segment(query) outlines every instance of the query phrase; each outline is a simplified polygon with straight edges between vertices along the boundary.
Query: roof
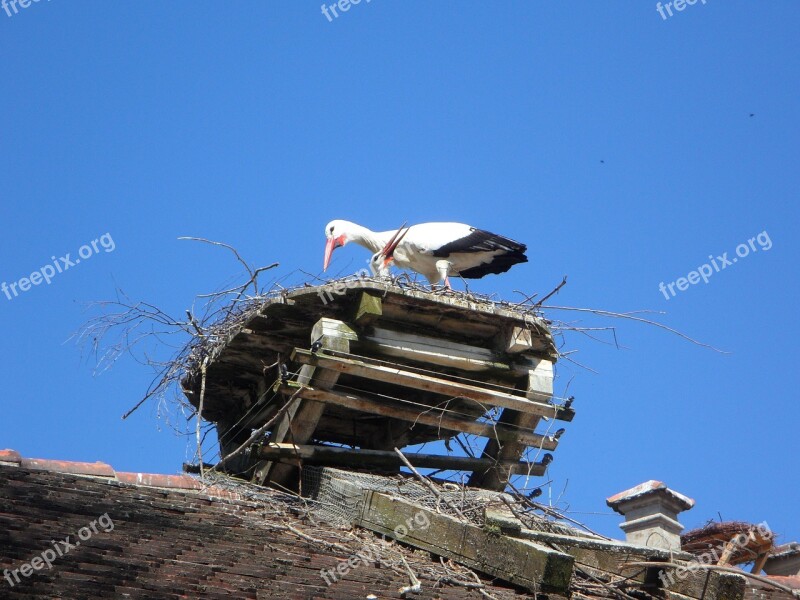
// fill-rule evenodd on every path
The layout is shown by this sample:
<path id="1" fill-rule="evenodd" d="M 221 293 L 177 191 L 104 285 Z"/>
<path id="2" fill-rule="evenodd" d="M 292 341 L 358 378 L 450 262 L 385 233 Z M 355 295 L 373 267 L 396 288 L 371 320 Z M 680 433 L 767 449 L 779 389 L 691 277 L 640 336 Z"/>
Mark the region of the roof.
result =
<path id="1" fill-rule="evenodd" d="M 228 485 L 225 478 L 208 487 L 191 476 L 117 472 L 107 464 L 28 459 L 11 450 L 0 452 L 0 489 L 5 500 L 0 507 L 0 568 L 8 578 L 0 580 L 0 596 L 36 598 L 277 598 L 367 598 L 370 593 L 381 598 L 400 598 L 399 590 L 411 584 L 402 562 L 403 558 L 419 579 L 422 590 L 415 598 L 479 598 L 477 590 L 446 582 L 446 577 L 476 584 L 467 572 L 448 572 L 425 553 L 417 552 L 360 530 L 350 531 L 308 520 L 302 500 L 277 491 L 248 485 Z M 485 581 L 486 591 L 499 599 L 529 597 Z M 377 547 L 382 561 L 360 559 L 357 554 Z M 326 568 L 330 587 L 320 573 Z M 51 569 L 41 562 L 50 557 Z"/>
<path id="2" fill-rule="evenodd" d="M 800 543 L 794 542 L 790 542 L 776 547 L 774 551 L 771 555 L 774 558 L 780 558 L 792 556 L 800 555 Z"/>
<path id="3" fill-rule="evenodd" d="M 361 529 L 343 529 L 312 518 L 304 498 L 220 476 L 206 476 L 207 485 L 192 476 L 118 472 L 107 464 L 23 458 L 13 450 L 0 451 L 0 487 L 4 501 L 0 506 L 0 598 L 252 598 L 306 598 L 335 599 L 400 598 L 416 577 L 420 588 L 411 598 L 481 598 L 479 587 L 498 600 L 533 598 L 528 593 L 488 580 L 457 564 L 438 561 L 430 553 L 415 550 Z M 662 559 L 657 549 L 648 549 L 583 537 L 531 532 L 538 539 L 558 539 L 561 547 L 580 559 L 568 593 L 578 599 L 606 598 L 617 581 L 606 583 L 598 579 L 607 563 L 594 563 L 600 556 L 622 566 L 627 561 Z M 786 588 L 800 589 L 800 577 L 769 577 L 784 590 L 749 579 L 747 588 L 737 594 L 718 572 L 707 598 L 743 598 L 747 600 L 795 600 Z M 641 571 L 621 579 L 629 591 L 636 589 L 643 599 L 653 597 Z M 679 577 L 675 589 L 690 593 L 693 588 Z M 698 590 L 709 585 L 702 576 Z M 614 555 L 607 553 L 617 545 L 621 548 Z M 598 545 L 596 556 L 589 548 Z"/>

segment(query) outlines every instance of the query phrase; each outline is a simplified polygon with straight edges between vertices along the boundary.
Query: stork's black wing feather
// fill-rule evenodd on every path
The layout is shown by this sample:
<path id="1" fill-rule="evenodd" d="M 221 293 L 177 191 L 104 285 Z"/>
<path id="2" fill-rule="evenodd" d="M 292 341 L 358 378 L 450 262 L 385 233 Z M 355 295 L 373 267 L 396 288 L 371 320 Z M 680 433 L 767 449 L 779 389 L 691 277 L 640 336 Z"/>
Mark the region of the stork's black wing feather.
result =
<path id="1" fill-rule="evenodd" d="M 444 245 L 433 252 L 433 256 L 440 257 L 446 257 L 454 253 L 488 252 L 501 250 L 510 253 L 523 255 L 527 248 L 525 245 L 505 237 L 483 230 L 471 228 L 470 234 L 464 237 Z"/>
<path id="2" fill-rule="evenodd" d="M 494 257 L 490 262 L 458 272 L 458 275 L 466 279 L 477 279 L 489 274 L 499 274 L 507 272 L 512 266 L 529 261 L 523 253 L 518 254 L 507 254 Z"/>
<path id="3" fill-rule="evenodd" d="M 492 252 L 501 252 L 486 263 L 461 271 L 459 275 L 465 278 L 480 278 L 488 274 L 497 274 L 507 272 L 513 265 L 529 261 L 524 251 L 528 248 L 523 244 L 502 236 L 483 230 L 472 228 L 470 234 L 462 238 L 449 243 L 434 251 L 433 255 L 437 257 L 447 257 L 452 254 L 459 253 Z"/>

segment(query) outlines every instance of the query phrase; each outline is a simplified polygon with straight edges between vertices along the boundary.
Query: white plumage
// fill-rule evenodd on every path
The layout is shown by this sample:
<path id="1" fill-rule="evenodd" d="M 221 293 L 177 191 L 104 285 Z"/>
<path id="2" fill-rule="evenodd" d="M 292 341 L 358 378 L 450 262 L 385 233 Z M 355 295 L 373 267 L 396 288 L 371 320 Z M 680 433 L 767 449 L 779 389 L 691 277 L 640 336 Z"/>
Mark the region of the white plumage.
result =
<path id="1" fill-rule="evenodd" d="M 420 224 L 397 230 L 375 232 L 349 221 L 333 220 L 324 228 L 327 239 L 324 261 L 324 270 L 328 267 L 333 250 L 352 241 L 370 250 L 374 255 L 370 262 L 373 269 L 382 275 L 388 274 L 388 266 L 392 259 L 399 268 L 412 270 L 425 276 L 432 285 L 442 282 L 448 283 L 448 275 L 459 275 L 466 278 L 480 278 L 487 274 L 505 272 L 515 264 L 527 261 L 525 245 L 496 234 L 459 223 L 445 222 Z"/>

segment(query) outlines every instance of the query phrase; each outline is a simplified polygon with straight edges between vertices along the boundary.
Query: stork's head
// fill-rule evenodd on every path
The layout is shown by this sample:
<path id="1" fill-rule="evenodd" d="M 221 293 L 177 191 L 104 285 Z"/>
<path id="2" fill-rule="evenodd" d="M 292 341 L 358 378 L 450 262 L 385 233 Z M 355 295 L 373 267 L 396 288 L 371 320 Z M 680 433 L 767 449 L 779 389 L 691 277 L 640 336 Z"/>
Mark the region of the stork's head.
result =
<path id="1" fill-rule="evenodd" d="M 380 251 L 372 255 L 369 262 L 369 266 L 374 277 L 389 277 L 390 273 L 389 267 L 394 257 L 388 257 L 384 255 L 383 251 Z"/>
<path id="2" fill-rule="evenodd" d="M 327 240 L 325 250 L 323 271 L 327 270 L 332 254 L 335 249 L 344 245 L 349 241 L 348 233 L 348 229 L 349 222 L 341 220 L 334 220 L 327 224 L 325 229 L 325 233 Z"/>
<path id="3" fill-rule="evenodd" d="M 450 260 L 442 259 L 436 261 L 435 265 L 440 278 L 439 283 L 443 283 L 448 288 L 450 288 L 449 278 L 448 276 L 453 264 Z"/>

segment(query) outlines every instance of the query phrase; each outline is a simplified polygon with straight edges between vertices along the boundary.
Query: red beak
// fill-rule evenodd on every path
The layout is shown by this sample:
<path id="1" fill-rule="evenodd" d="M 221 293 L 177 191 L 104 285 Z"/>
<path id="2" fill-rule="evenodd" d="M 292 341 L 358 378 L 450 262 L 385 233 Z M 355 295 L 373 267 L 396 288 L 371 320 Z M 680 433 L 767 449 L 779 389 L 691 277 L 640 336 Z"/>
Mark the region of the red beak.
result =
<path id="1" fill-rule="evenodd" d="M 392 237 L 380 253 L 385 257 L 384 265 L 387 265 L 393 258 L 393 253 L 406 234 L 411 229 L 404 229 L 406 224 L 405 222 Z"/>
<path id="2" fill-rule="evenodd" d="M 324 259 L 323 272 L 327 270 L 332 256 L 333 250 L 344 245 L 344 237 L 343 235 L 336 238 L 331 237 L 327 239 L 325 250 Z"/>

